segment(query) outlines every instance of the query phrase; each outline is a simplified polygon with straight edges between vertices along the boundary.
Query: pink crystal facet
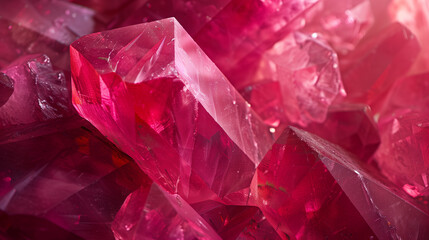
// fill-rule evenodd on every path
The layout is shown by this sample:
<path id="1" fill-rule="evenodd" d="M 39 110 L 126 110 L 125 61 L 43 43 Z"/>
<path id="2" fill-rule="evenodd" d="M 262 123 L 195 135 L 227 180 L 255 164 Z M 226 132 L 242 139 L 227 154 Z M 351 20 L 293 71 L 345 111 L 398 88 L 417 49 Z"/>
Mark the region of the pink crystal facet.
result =
<path id="1" fill-rule="evenodd" d="M 371 26 L 374 20 L 370 0 L 347 0 L 343 1 L 329 0 L 322 0 L 310 14 L 309 21 L 305 26 L 303 31 L 316 35 L 328 41 L 339 54 L 344 54 L 352 50 L 366 33 Z"/>
<path id="2" fill-rule="evenodd" d="M 15 1 L 2 1 L 0 11 L 0 45 L 2 52 L 0 59 L 0 67 L 7 65 L 20 56 L 27 54 L 47 54 L 53 61 L 54 65 L 59 67 L 65 70 L 69 69 L 68 45 L 80 36 L 93 32 L 94 23 L 92 19 L 93 11 L 89 9 L 63 1 L 51 0 L 37 0 L 33 1 L 25 0 L 17 0 Z"/>
<path id="3" fill-rule="evenodd" d="M 119 25 L 126 26 L 163 19 L 164 18 L 175 17 L 177 20 L 190 35 L 195 35 L 198 31 L 224 8 L 232 0 L 146 0 L 146 2 L 140 9 L 133 11 L 135 12 Z"/>
<path id="4" fill-rule="evenodd" d="M 266 51 L 261 55 L 257 54 L 245 60 L 242 64 L 252 66 L 249 71 L 243 70 L 240 72 L 241 78 L 241 84 L 248 85 L 244 89 L 246 96 L 252 91 L 253 84 L 256 84 L 256 91 L 262 92 L 266 91 L 265 95 L 271 97 L 279 94 L 281 99 L 278 100 L 282 111 L 275 114 L 270 113 L 278 110 L 266 108 L 266 102 L 256 102 L 256 109 L 263 112 L 260 114 L 269 118 L 264 120 L 276 127 L 281 121 L 282 123 L 292 122 L 305 126 L 312 122 L 323 122 L 327 114 L 328 108 L 337 96 L 345 93 L 342 85 L 340 73 L 338 67 L 338 62 L 336 53 L 324 43 L 304 34 L 298 32 L 294 32 L 275 44 L 272 48 Z M 278 85 L 279 90 L 273 93 L 272 88 L 278 88 L 274 85 Z M 260 101 L 258 98 L 246 99 Z M 265 84 L 266 80 L 274 82 Z M 262 104 L 265 108 L 259 109 L 262 107 L 257 104 Z M 278 115 L 279 119 L 272 119 Z M 252 63 L 257 63 L 253 68 Z M 264 113 L 265 109 L 270 112 Z M 285 116 L 280 116 L 282 112 Z"/>
<path id="5" fill-rule="evenodd" d="M 429 186 L 428 182 L 429 168 L 429 157 L 427 150 L 429 147 L 429 118 L 424 114 L 417 112 L 411 112 L 393 117 L 387 120 L 381 118 L 379 126 L 382 139 L 382 143 L 376 154 L 376 160 L 385 175 L 396 184 L 403 187 L 403 190 L 413 197 L 424 197 L 427 201 L 429 198 Z"/>
<path id="6" fill-rule="evenodd" d="M 252 191 L 261 210 L 283 239 L 322 239 L 326 238 L 343 239 L 352 236 L 357 239 L 368 239 L 375 235 L 337 183 L 321 160 L 325 157 L 317 153 L 310 147 L 309 143 L 299 138 L 295 129 L 287 128 L 278 139 L 259 166 L 252 183 Z"/>
<path id="7" fill-rule="evenodd" d="M 381 102 L 383 97 L 396 80 L 405 75 L 411 66 L 417 55 L 420 48 L 416 38 L 407 28 L 397 23 L 395 23 L 383 30 L 380 34 L 358 46 L 355 50 L 342 59 L 342 73 L 344 86 L 348 95 L 348 100 L 370 104 L 376 114 L 379 110 L 377 104 Z"/>
<path id="8" fill-rule="evenodd" d="M 229 73 L 232 67 L 242 67 L 236 64 L 251 53 L 255 51 L 263 51 L 270 47 L 273 43 L 282 38 L 293 29 L 300 25 L 299 19 L 301 14 L 314 5 L 319 0 L 271 0 L 267 1 L 263 0 L 233 0 L 204 27 L 196 36 L 196 41 L 218 67 L 230 77 Z M 230 78 L 234 85 L 235 80 Z"/>
<path id="9" fill-rule="evenodd" d="M 154 183 L 150 188 L 146 187 L 137 190 L 128 196 L 118 213 L 112 225 L 112 229 L 116 239 L 141 239 L 145 238 L 156 239 L 182 239 L 186 240 L 197 239 L 207 239 L 219 240 L 221 239 L 209 224 L 183 199 L 179 195 L 167 193 Z"/>
<path id="10" fill-rule="evenodd" d="M 73 109 L 70 103 L 71 92 L 67 85 L 63 72 L 54 70 L 49 58 L 44 55 L 32 55 L 22 57 L 17 60 L 1 71 L 14 82 L 13 88 L 13 92 L 5 103 L 0 108 L 0 131 L 6 130 L 10 127 L 41 122 L 71 116 L 73 113 Z"/>
<path id="11" fill-rule="evenodd" d="M 0 145 L 1 154 L 0 159 L 0 209 L 10 215 L 15 216 L 27 216 L 29 222 L 33 218 L 39 218 L 61 227 L 85 239 L 92 239 L 100 237 L 107 239 L 113 238 L 110 228 L 110 223 L 127 195 L 148 179 L 130 159 L 107 143 L 107 140 L 91 133 L 87 129 L 79 128 L 17 142 Z M 24 223 L 17 222 L 15 226 L 19 229 L 25 229 Z"/>
<path id="12" fill-rule="evenodd" d="M 299 137 L 308 143 L 311 148 L 320 156 L 323 163 L 347 195 L 350 200 L 363 217 L 379 239 L 425 239 L 429 237 L 429 212 L 426 204 L 421 204 L 406 195 L 384 178 L 380 176 L 378 172 L 362 164 L 351 156 L 336 146 L 325 141 L 316 136 L 298 130 L 296 132 Z"/>
<path id="13" fill-rule="evenodd" d="M 377 149 L 380 143 L 380 138 L 377 126 L 374 122 L 368 106 L 362 105 L 352 105 L 346 104 L 344 105 L 336 105 L 329 110 L 326 120 L 322 123 L 313 123 L 306 127 L 305 130 L 321 137 L 331 142 L 340 146 L 344 149 L 354 154 L 364 161 L 369 161 Z"/>
<path id="14" fill-rule="evenodd" d="M 267 128 L 222 74 L 173 18 L 160 21 L 133 26 L 86 36 L 73 43 L 71 48 L 73 85 L 74 89 L 73 102 L 77 110 L 126 153 L 133 157 L 151 178 L 172 193 L 181 192 L 186 199 L 203 197 L 202 192 L 210 193 L 206 186 L 220 197 L 239 190 L 248 187 L 256 166 L 260 161 L 273 140 Z"/>

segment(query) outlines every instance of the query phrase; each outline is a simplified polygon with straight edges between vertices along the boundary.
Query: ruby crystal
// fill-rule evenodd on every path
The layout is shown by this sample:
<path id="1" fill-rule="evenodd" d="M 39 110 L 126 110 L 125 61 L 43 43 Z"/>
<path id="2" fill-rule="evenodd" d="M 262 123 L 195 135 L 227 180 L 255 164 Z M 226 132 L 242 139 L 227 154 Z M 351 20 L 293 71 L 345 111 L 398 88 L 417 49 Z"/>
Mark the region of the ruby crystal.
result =
<path id="1" fill-rule="evenodd" d="M 141 239 L 145 238 L 154 239 L 221 239 L 209 224 L 182 198 L 179 195 L 167 193 L 154 183 L 151 187 L 143 187 L 137 190 L 128 196 L 118 214 L 112 226 L 116 239 Z"/>
<path id="2" fill-rule="evenodd" d="M 298 130 L 287 128 L 278 139 L 258 167 L 254 180 L 252 190 L 257 203 L 268 220 L 283 239 L 319 239 L 330 238 L 341 239 L 351 237 L 357 239 L 369 239 L 374 234 L 368 225 L 350 201 L 321 160 L 326 157 L 314 151 L 311 146 L 318 143 L 309 142 L 302 139 L 296 134 Z"/>
<path id="3" fill-rule="evenodd" d="M 73 84 L 74 82 L 73 102 L 78 111 L 124 151 L 134 158 L 149 176 L 172 193 L 180 192 L 187 198 L 202 197 L 194 191 L 201 191 L 206 186 L 220 197 L 244 188 L 249 184 L 255 169 L 272 142 L 272 137 L 268 129 L 239 94 L 210 60 L 203 53 L 182 28 L 173 18 L 165 20 L 108 31 L 86 36 L 73 43 L 71 47 Z M 102 42 L 110 47 L 100 46 L 96 42 Z"/>
<path id="4" fill-rule="evenodd" d="M 429 160 L 427 152 L 429 145 L 429 53 L 429 3 L 424 0 L 87 0 L 0 0 L 0 239 L 238 239 L 242 240 L 269 239 L 429 239 Z"/>
<path id="5" fill-rule="evenodd" d="M 374 107 L 383 100 L 383 97 L 396 80 L 405 75 L 410 68 L 420 49 L 418 42 L 414 35 L 405 27 L 399 23 L 395 23 L 384 29 L 380 34 L 358 46 L 355 50 L 342 59 L 342 73 L 344 86 L 348 95 L 348 99 L 355 102 L 361 102 L 369 104 Z M 378 109 L 373 110 L 378 111 Z"/>
<path id="6" fill-rule="evenodd" d="M 78 236 L 88 239 L 100 238 L 109 239 L 113 238 L 110 228 L 110 223 L 127 195 L 138 187 L 147 178 L 130 159 L 120 152 L 112 148 L 105 139 L 91 133 L 87 129 L 81 128 L 73 129 L 22 141 L 0 145 L 1 154 L 0 159 L 0 209 L 6 213 L 12 218 L 22 219 L 22 222 L 16 222 L 4 230 L 9 237 L 15 237 L 13 228 L 26 229 L 25 223 L 36 224 L 42 219 L 56 227 L 48 231 L 55 232 L 55 228 L 62 228 Z"/>
<path id="7" fill-rule="evenodd" d="M 371 26 L 374 20 L 370 0 L 345 0 L 340 2 L 335 0 L 322 0 L 315 8 L 310 14 L 310 22 L 306 24 L 304 31 L 318 35 L 330 42 L 334 49 L 338 51 L 340 54 L 344 54 L 353 49 L 359 41 L 367 32 Z"/>
<path id="8" fill-rule="evenodd" d="M 2 70 L 5 81 L 9 81 L 9 87 L 13 81 L 13 91 L 5 103 L 0 108 L 0 131 L 10 130 L 11 127 L 16 127 L 20 125 L 33 124 L 69 116 L 73 114 L 72 107 L 70 103 L 71 91 L 67 86 L 67 82 L 63 72 L 54 70 L 50 60 L 46 55 L 32 55 L 21 57 Z M 5 92 L 5 96 L 9 95 Z"/>
<path id="9" fill-rule="evenodd" d="M 355 207 L 371 228 L 379 239 L 426 239 L 429 235 L 429 213 L 427 203 L 421 203 L 409 198 L 404 192 L 399 190 L 398 186 L 393 185 L 383 177 L 375 170 L 363 164 L 352 156 L 335 145 L 331 144 L 320 138 L 300 130 L 295 130 L 296 134 L 312 148 L 346 194 Z"/>
<path id="10" fill-rule="evenodd" d="M 284 115 L 280 115 L 278 119 L 272 118 L 274 114 L 268 113 L 260 113 L 263 117 L 267 116 L 266 123 L 275 126 L 282 122 L 284 123 L 291 122 L 305 126 L 312 122 L 323 122 L 327 114 L 328 108 L 337 96 L 341 94 L 345 94 L 342 85 L 341 78 L 338 67 L 337 55 L 333 50 L 322 42 L 311 37 L 298 32 L 294 32 L 278 42 L 270 49 L 265 51 L 263 55 L 257 55 L 249 57 L 249 60 L 243 62 L 251 65 L 256 62 L 258 65 L 251 68 L 249 72 L 242 71 L 242 79 L 240 85 L 245 83 L 249 85 L 245 86 L 246 95 L 251 94 L 252 89 L 254 84 L 258 85 L 256 91 L 261 92 L 265 91 L 268 96 L 274 95 L 270 84 L 277 85 L 275 88 L 279 88 L 278 96 L 281 111 Z M 247 99 L 253 105 L 252 100 L 258 101 L 258 97 L 251 99 Z M 289 55 L 291 58 L 284 58 L 283 55 Z M 259 106 L 254 107 L 259 111 Z M 265 106 L 265 100 L 261 104 Z M 264 90 L 264 85 L 268 85 Z M 255 58 L 260 60 L 255 61 Z"/>

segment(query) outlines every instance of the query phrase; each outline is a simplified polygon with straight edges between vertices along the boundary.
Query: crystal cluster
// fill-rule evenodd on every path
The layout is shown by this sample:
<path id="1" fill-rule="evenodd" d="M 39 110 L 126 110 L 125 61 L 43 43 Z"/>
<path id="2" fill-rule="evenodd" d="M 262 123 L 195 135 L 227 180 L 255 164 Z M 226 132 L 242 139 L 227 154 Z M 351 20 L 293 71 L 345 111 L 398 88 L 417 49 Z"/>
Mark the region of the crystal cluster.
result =
<path id="1" fill-rule="evenodd" d="M 0 0 L 0 239 L 241 239 L 429 239 L 429 47 L 429 3 L 424 0 L 120 0 L 111 1 L 90 0 Z"/>

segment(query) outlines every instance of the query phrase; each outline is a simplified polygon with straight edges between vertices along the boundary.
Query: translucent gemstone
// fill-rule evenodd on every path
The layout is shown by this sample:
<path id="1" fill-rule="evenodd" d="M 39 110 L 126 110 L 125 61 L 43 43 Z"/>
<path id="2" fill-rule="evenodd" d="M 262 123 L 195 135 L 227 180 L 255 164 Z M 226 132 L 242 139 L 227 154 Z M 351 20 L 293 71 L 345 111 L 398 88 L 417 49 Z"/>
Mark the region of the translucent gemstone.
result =
<path id="1" fill-rule="evenodd" d="M 128 194 L 135 190 L 146 181 L 150 181 L 129 158 L 115 148 L 99 135 L 93 134 L 87 130 L 90 126 L 84 125 L 87 127 L 74 129 L 17 142 L 0 145 L 1 154 L 0 159 L 0 209 L 11 216 L 21 216 L 24 222 L 0 222 L 0 229 L 11 224 L 19 231 L 27 231 L 33 232 L 42 231 L 43 222 L 49 222 L 85 239 L 92 239 L 100 237 L 107 239 L 113 238 L 110 228 L 110 224 Z M 33 222 L 34 228 L 29 230 L 25 223 Z"/>
<path id="2" fill-rule="evenodd" d="M 301 138 L 298 134 L 304 131 L 293 128 L 287 128 L 272 147 L 258 167 L 252 183 L 252 193 L 265 216 L 283 239 L 343 239 L 351 237 L 358 239 L 370 239 L 375 236 L 371 229 L 351 202 L 328 170 L 330 166 L 325 164 L 321 161 L 327 156 L 312 149 L 313 144 L 322 144 L 322 140 L 311 142 Z"/>
<path id="3" fill-rule="evenodd" d="M 227 76 L 232 81 L 235 87 L 238 79 L 233 76 L 234 72 L 242 70 L 242 66 L 239 62 L 253 52 L 262 52 L 271 47 L 272 44 L 285 37 L 291 30 L 301 26 L 305 20 L 300 16 L 320 0 L 233 0 L 208 23 L 204 27 L 195 37 L 196 41 L 204 51 L 213 61 Z M 234 66 L 238 69 L 233 70 Z"/>
<path id="4" fill-rule="evenodd" d="M 115 218 L 115 220 L 112 224 L 112 229 L 116 239 L 141 239 L 145 238 L 154 239 L 181 239 L 185 240 L 198 239 L 221 239 L 209 224 L 182 198 L 179 195 L 167 193 L 154 183 L 150 188 L 146 187 L 141 188 L 130 194 L 125 201 Z"/>
<path id="5" fill-rule="evenodd" d="M 5 104 L 13 93 L 14 89 L 14 81 L 5 74 L 1 72 L 0 73 L 0 107 Z"/>
<path id="6" fill-rule="evenodd" d="M 20 125 L 33 124 L 66 117 L 73 115 L 73 108 L 70 101 L 71 90 L 68 86 L 63 72 L 54 70 L 49 58 L 45 55 L 31 55 L 22 57 L 18 59 L 7 67 L 1 71 L 14 81 L 14 87 L 13 92 L 5 104 L 0 107 L 0 130 L 6 130 Z"/>
<path id="7" fill-rule="evenodd" d="M 51 0 L 37 0 L 33 1 L 23 0 L 17 0 L 15 1 L 3 1 L 0 10 L 0 39 L 3 39 L 0 43 L 1 54 L 0 55 L 0 67 L 6 66 L 20 56 L 28 54 L 38 54 L 42 53 L 48 55 L 53 61 L 54 65 L 64 70 L 68 70 L 69 66 L 68 45 L 81 36 L 93 32 L 94 22 L 92 18 L 94 13 L 89 9 L 63 1 Z"/>
<path id="8" fill-rule="evenodd" d="M 395 81 L 406 74 L 416 58 L 420 48 L 416 38 L 407 28 L 398 23 L 394 23 L 377 34 L 377 35 L 361 44 L 353 51 L 341 60 L 342 65 L 341 68 L 344 86 L 348 95 L 348 100 L 369 104 L 376 114 L 379 110 L 377 104 L 381 102 L 386 93 Z"/>
<path id="9" fill-rule="evenodd" d="M 328 0 L 321 0 L 312 12 L 313 16 L 309 17 L 309 20 L 306 24 L 304 31 L 310 34 L 315 34 L 322 38 L 327 40 L 333 47 L 337 51 L 341 54 L 346 54 L 348 51 L 353 50 L 356 45 L 368 31 L 374 21 L 374 17 L 372 12 L 370 0 L 348 0 L 344 1 Z"/>
<path id="10" fill-rule="evenodd" d="M 241 92 L 260 114 L 268 124 L 275 126 L 282 122 L 292 122 L 305 126 L 312 122 L 323 122 L 327 114 L 328 108 L 337 96 L 345 94 L 342 84 L 336 53 L 324 43 L 310 36 L 298 32 L 294 32 L 275 44 L 272 48 L 260 55 L 256 54 L 240 64 L 244 66 L 251 66 L 238 72 L 236 78 L 241 79 L 238 85 L 247 84 Z"/>
<path id="11" fill-rule="evenodd" d="M 343 105 L 336 105 L 329 110 L 326 120 L 322 123 L 313 123 L 306 127 L 305 130 L 321 137 L 331 142 L 340 146 L 344 149 L 354 154 L 363 161 L 369 161 L 377 149 L 380 143 L 380 137 L 377 126 L 374 121 L 368 107 L 364 105 L 355 105 L 345 104 Z"/>
<path id="12" fill-rule="evenodd" d="M 426 114 L 415 112 L 411 112 L 397 115 L 391 118 L 380 118 L 379 126 L 382 142 L 376 154 L 376 160 L 384 175 L 399 186 L 412 197 L 424 197 L 424 199 L 429 200 L 429 186 L 428 182 L 429 168 L 429 157 L 427 150 L 429 147 L 429 119 Z"/>
<path id="13" fill-rule="evenodd" d="M 120 26 L 127 26 L 144 22 L 148 22 L 170 17 L 175 17 L 178 21 L 190 35 L 195 35 L 198 31 L 224 8 L 232 0 L 146 0 L 144 5 L 140 8 L 136 10 L 124 21 L 120 23 Z"/>
<path id="14" fill-rule="evenodd" d="M 320 158 L 320 159 L 344 191 L 352 203 L 374 232 L 379 239 L 427 239 L 429 236 L 429 214 L 427 202 L 420 203 L 409 197 L 385 178 L 379 175 L 378 171 L 375 171 L 358 161 L 348 154 L 336 146 L 324 141 L 316 136 L 297 130 L 296 133 L 303 141 L 307 142 Z"/>
<path id="15" fill-rule="evenodd" d="M 78 40 L 72 44 L 71 49 L 73 88 L 73 103 L 77 110 L 113 142 L 137 161 L 141 168 L 155 181 L 172 193 L 178 193 L 191 202 L 221 197 L 248 187 L 256 167 L 273 142 L 273 137 L 266 126 L 217 68 L 173 18 L 142 24 L 89 35 Z"/>

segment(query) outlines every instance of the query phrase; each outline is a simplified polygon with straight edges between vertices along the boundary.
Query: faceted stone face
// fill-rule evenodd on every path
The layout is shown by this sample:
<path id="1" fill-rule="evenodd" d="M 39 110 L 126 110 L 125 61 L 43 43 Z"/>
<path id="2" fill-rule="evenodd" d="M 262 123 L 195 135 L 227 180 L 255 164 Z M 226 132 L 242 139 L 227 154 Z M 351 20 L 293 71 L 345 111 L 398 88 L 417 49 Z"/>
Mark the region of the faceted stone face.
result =
<path id="1" fill-rule="evenodd" d="M 427 203 L 421 204 L 412 199 L 383 177 L 379 176 L 378 172 L 361 163 L 336 146 L 329 143 L 315 136 L 299 130 L 296 130 L 297 135 L 311 147 L 321 158 L 321 160 L 355 206 L 379 239 L 425 239 L 429 237 L 429 214 Z"/>
<path id="2" fill-rule="evenodd" d="M 0 130 L 6 129 L 15 126 L 20 125 L 31 124 L 61 118 L 69 116 L 73 114 L 73 109 L 70 103 L 70 90 L 67 86 L 66 80 L 64 74 L 60 71 L 53 70 L 50 60 L 46 55 L 31 55 L 20 58 L 1 71 L 14 81 L 13 92 L 7 101 L 0 108 Z"/>
<path id="3" fill-rule="evenodd" d="M 125 152 L 135 159 L 143 170 L 155 181 L 172 193 L 179 193 L 191 202 L 199 199 L 221 197 L 248 187 L 256 167 L 273 141 L 268 129 L 229 82 L 173 18 L 89 35 L 78 40 L 71 45 L 73 88 L 73 103 L 80 114 L 88 120 Z"/>
<path id="4" fill-rule="evenodd" d="M 221 239 L 207 222 L 184 200 L 178 194 L 169 194 L 154 183 L 150 188 L 146 187 L 141 188 L 128 196 L 118 213 L 112 225 L 112 229 L 116 239 L 140 239 L 144 238 L 157 239 L 216 239 Z"/>
<path id="5" fill-rule="evenodd" d="M 93 32 L 94 23 L 92 19 L 93 11 L 64 1 L 48 0 L 38 0 L 34 1 L 24 0 L 18 0 L 16 1 L 4 1 L 0 10 L 0 37 L 2 40 L 0 44 L 1 51 L 0 58 L 0 67 L 6 66 L 20 56 L 28 54 L 47 54 L 53 61 L 54 65 L 64 70 L 68 70 L 69 66 L 68 45 L 80 36 Z"/>
<path id="6" fill-rule="evenodd" d="M 262 0 L 232 0 L 229 4 L 210 21 L 195 37 L 196 41 L 215 64 L 225 73 L 235 86 L 235 80 L 230 74 L 232 67 L 243 67 L 237 63 L 253 52 L 262 52 L 271 47 L 273 43 L 283 38 L 287 33 L 301 25 L 300 15 L 314 5 L 319 0 L 272 0 L 268 1 Z"/>
<path id="7" fill-rule="evenodd" d="M 190 35 L 194 35 L 207 23 L 227 5 L 232 0 L 146 0 L 146 3 L 140 8 L 136 10 L 124 21 L 119 26 L 126 26 L 163 19 L 164 18 L 175 17 L 177 20 Z"/>
<path id="8" fill-rule="evenodd" d="M 341 1 L 341 2 L 333 0 L 321 0 L 312 12 L 313 16 L 311 16 L 303 31 L 304 31 L 310 34 L 314 33 L 327 40 L 335 50 L 341 54 L 345 54 L 354 48 L 358 42 L 366 33 L 371 26 L 374 20 L 373 14 L 371 8 L 371 0 L 353 0 Z"/>
<path id="9" fill-rule="evenodd" d="M 79 128 L 22 141 L 0 145 L 1 154 L 0 159 L 0 209 L 14 218 L 20 216 L 36 225 L 35 218 L 41 223 L 48 221 L 85 239 L 92 239 L 97 236 L 107 239 L 114 239 L 110 230 L 110 224 L 127 195 L 149 180 L 130 159 L 107 143 L 107 140 L 91 133 L 87 129 Z M 15 222 L 11 220 L 1 223 L 0 228 L 11 224 L 20 231 L 27 229 L 24 222 Z"/>
<path id="10" fill-rule="evenodd" d="M 323 122 L 327 114 L 328 108 L 337 96 L 341 94 L 345 95 L 342 85 L 341 78 L 338 67 L 338 62 L 336 54 L 333 50 L 322 42 L 309 36 L 302 34 L 298 32 L 294 32 L 275 44 L 272 48 L 266 51 L 261 55 L 255 55 L 242 62 L 243 66 L 251 65 L 257 62 L 257 66 L 249 68 L 249 71 L 241 70 L 240 73 L 241 84 L 247 84 L 242 93 L 247 99 L 261 116 L 266 118 L 265 121 L 273 126 L 277 125 L 281 122 L 285 123 L 292 122 L 305 126 L 312 122 Z M 251 97 L 253 90 L 257 96 Z M 269 104 L 262 100 L 268 98 Z M 277 108 L 272 106 L 278 104 Z"/>
<path id="11" fill-rule="evenodd" d="M 346 105 L 334 106 L 329 111 L 326 120 L 322 123 L 313 123 L 306 127 L 305 130 L 314 134 L 342 147 L 344 149 L 354 154 L 363 161 L 367 161 L 370 160 L 380 144 L 380 138 L 377 126 L 374 122 L 367 106 L 363 105 L 354 105 L 344 104 Z"/>
<path id="12" fill-rule="evenodd" d="M 278 139 L 259 166 L 252 183 L 252 192 L 260 208 L 267 219 L 283 239 L 323 239 L 327 238 L 340 239 L 350 238 L 363 239 L 369 239 L 375 235 L 337 183 L 321 160 L 325 157 L 317 153 L 312 149 L 307 142 L 299 138 L 295 129 L 287 128 Z"/>
<path id="13" fill-rule="evenodd" d="M 382 139 L 382 143 L 376 154 L 376 160 L 384 175 L 395 183 L 413 198 L 423 197 L 427 200 L 429 196 L 429 187 L 427 178 L 429 174 L 429 157 L 426 150 L 429 146 L 429 118 L 424 114 L 416 112 L 411 112 L 394 117 L 390 119 L 381 119 L 379 123 L 380 132 Z"/>
<path id="14" fill-rule="evenodd" d="M 5 104 L 13 93 L 14 89 L 14 81 L 5 74 L 0 72 L 0 107 Z"/>
<path id="15" fill-rule="evenodd" d="M 357 47 L 356 49 L 341 60 L 342 67 L 341 67 L 344 86 L 348 95 L 348 100 L 356 102 L 366 103 L 370 105 L 376 114 L 379 110 L 377 104 L 381 102 L 385 94 L 395 81 L 406 74 L 415 59 L 420 49 L 416 38 L 407 28 L 395 22 L 376 36 Z"/>

